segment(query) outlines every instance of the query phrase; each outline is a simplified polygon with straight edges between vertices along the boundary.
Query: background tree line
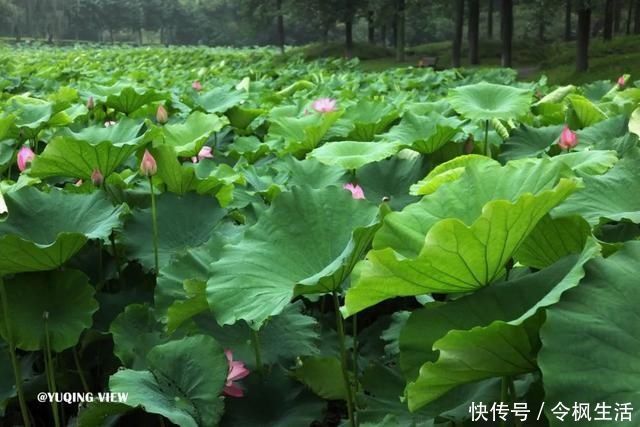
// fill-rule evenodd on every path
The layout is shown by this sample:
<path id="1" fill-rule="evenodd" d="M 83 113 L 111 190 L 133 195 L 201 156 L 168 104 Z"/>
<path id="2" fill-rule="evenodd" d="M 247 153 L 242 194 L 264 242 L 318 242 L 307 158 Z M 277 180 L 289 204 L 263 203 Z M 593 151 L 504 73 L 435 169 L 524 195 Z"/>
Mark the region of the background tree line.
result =
<path id="1" fill-rule="evenodd" d="M 512 44 L 514 37 L 540 43 L 558 40 L 576 40 L 577 52 L 576 68 L 581 71 L 588 67 L 588 47 L 590 38 L 597 36 L 609 40 L 616 34 L 640 34 L 640 0 L 318 0 L 0 0 L 0 35 L 17 39 L 36 38 L 52 42 L 56 40 L 81 40 L 107 42 L 226 45 L 231 46 L 278 45 L 283 51 L 286 45 L 297 45 L 315 42 L 343 41 L 345 56 L 351 55 L 355 41 L 366 42 L 395 49 L 397 60 L 403 61 L 407 46 L 431 42 L 452 41 L 451 65 L 459 67 L 465 45 L 470 65 L 479 63 L 478 51 L 481 40 L 500 40 L 503 66 L 512 66 Z"/>

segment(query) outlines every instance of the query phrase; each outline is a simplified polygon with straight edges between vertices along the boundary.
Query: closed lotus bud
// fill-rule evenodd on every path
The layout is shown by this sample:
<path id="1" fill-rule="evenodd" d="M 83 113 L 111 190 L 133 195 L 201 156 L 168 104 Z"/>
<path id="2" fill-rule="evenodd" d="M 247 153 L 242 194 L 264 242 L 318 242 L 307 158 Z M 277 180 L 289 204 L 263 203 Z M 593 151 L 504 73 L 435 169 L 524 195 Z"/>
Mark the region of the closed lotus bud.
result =
<path id="1" fill-rule="evenodd" d="M 93 110 L 95 107 L 95 102 L 93 97 L 91 95 L 87 101 L 86 106 L 88 110 Z"/>
<path id="2" fill-rule="evenodd" d="M 625 75 L 621 76 L 617 79 L 617 85 L 620 87 L 618 88 L 623 88 L 625 86 L 626 82 Z"/>
<path id="3" fill-rule="evenodd" d="M 474 152 L 475 146 L 474 142 L 472 138 L 469 138 L 465 143 L 463 149 L 464 154 L 470 154 Z"/>
<path id="4" fill-rule="evenodd" d="M 102 185 L 104 181 L 104 177 L 100 170 L 99 169 L 95 169 L 92 173 L 91 175 L 91 179 L 92 183 L 96 186 L 100 186 Z"/>
<path id="5" fill-rule="evenodd" d="M 578 144 L 578 140 L 576 132 L 571 131 L 569 127 L 565 125 L 564 129 L 562 130 L 558 144 L 561 148 L 565 150 L 569 150 L 573 148 Z"/>
<path id="6" fill-rule="evenodd" d="M 148 150 L 145 150 L 142 159 L 140 166 L 140 170 L 143 175 L 148 177 L 157 174 L 157 166 L 155 158 L 151 154 Z"/>
<path id="7" fill-rule="evenodd" d="M 158 123 L 163 124 L 167 123 L 168 121 L 169 116 L 167 110 L 162 104 L 158 106 L 156 114 L 156 119 Z"/>
<path id="8" fill-rule="evenodd" d="M 197 80 L 192 83 L 192 89 L 194 89 L 196 91 L 201 91 L 202 89 L 202 85 L 200 81 L 198 80 Z"/>
<path id="9" fill-rule="evenodd" d="M 35 157 L 35 153 L 27 146 L 23 146 L 19 151 L 17 155 L 17 163 L 18 167 L 21 172 L 25 170 L 29 165 Z"/>

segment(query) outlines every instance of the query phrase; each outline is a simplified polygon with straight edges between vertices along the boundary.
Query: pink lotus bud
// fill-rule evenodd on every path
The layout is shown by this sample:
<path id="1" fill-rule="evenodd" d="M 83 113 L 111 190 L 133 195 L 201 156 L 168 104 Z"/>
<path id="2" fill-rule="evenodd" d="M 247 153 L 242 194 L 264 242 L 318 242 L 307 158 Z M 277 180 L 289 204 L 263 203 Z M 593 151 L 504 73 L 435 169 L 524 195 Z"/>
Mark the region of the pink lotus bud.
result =
<path id="1" fill-rule="evenodd" d="M 17 155 L 17 163 L 18 167 L 21 172 L 25 170 L 33 160 L 35 158 L 35 154 L 29 147 L 25 145 L 19 151 Z"/>
<path id="2" fill-rule="evenodd" d="M 466 154 L 470 154 L 474 152 L 475 146 L 474 142 L 472 138 L 469 138 L 464 144 L 463 149 L 463 153 Z"/>
<path id="3" fill-rule="evenodd" d="M 86 106 L 88 110 L 93 110 L 95 106 L 95 102 L 93 96 L 90 96 L 87 101 Z"/>
<path id="4" fill-rule="evenodd" d="M 575 147 L 578 143 L 578 138 L 576 133 L 570 130 L 566 124 L 562 131 L 559 139 L 558 144 L 561 148 L 565 150 L 569 150 Z"/>
<path id="5" fill-rule="evenodd" d="M 357 184 L 347 183 L 343 185 L 343 189 L 350 191 L 352 195 L 353 199 L 365 199 L 364 193 L 363 189 Z"/>
<path id="6" fill-rule="evenodd" d="M 335 99 L 327 98 L 320 98 L 312 103 L 312 108 L 317 112 L 322 113 L 326 113 L 335 111 L 337 106 L 337 102 Z"/>
<path id="7" fill-rule="evenodd" d="M 202 89 L 202 85 L 200 81 L 198 80 L 197 80 L 192 83 L 192 89 L 196 91 L 201 91 Z"/>
<path id="8" fill-rule="evenodd" d="M 91 175 L 91 179 L 92 183 L 96 186 L 100 186 L 102 185 L 104 181 L 104 177 L 100 170 L 99 169 L 95 169 L 92 173 Z"/>
<path id="9" fill-rule="evenodd" d="M 224 350 L 228 363 L 228 372 L 223 392 L 225 394 L 232 397 L 243 397 L 244 393 L 242 389 L 235 382 L 249 375 L 250 371 L 245 366 L 243 362 L 234 360 L 231 350 Z"/>
<path id="10" fill-rule="evenodd" d="M 156 119 L 158 123 L 163 124 L 167 123 L 168 121 L 169 116 L 167 111 L 165 107 L 161 104 L 160 104 L 157 109 L 156 115 Z"/>
<path id="11" fill-rule="evenodd" d="M 148 150 L 145 149 L 140 166 L 140 170 L 144 176 L 148 176 L 147 177 L 155 175 L 157 172 L 157 164 L 155 159 Z"/>
<path id="12" fill-rule="evenodd" d="M 625 86 L 626 82 L 625 75 L 621 76 L 617 79 L 617 84 L 619 88 L 623 88 Z"/>
<path id="13" fill-rule="evenodd" d="M 197 156 L 192 157 L 191 159 L 193 163 L 197 163 L 205 158 L 212 158 L 214 157 L 212 153 L 212 147 L 207 146 L 203 146 L 200 150 Z"/>

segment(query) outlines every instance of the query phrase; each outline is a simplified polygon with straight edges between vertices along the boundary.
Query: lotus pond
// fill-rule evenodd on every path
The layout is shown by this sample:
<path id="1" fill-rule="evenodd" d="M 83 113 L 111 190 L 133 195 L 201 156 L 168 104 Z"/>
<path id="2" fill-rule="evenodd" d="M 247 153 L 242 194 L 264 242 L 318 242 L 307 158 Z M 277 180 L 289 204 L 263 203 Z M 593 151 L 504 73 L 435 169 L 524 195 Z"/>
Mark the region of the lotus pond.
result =
<path id="1" fill-rule="evenodd" d="M 639 305 L 640 301 L 640 82 L 627 75 L 580 86 L 550 87 L 546 81 L 518 82 L 512 70 L 442 71 L 408 68 L 363 74 L 356 61 L 284 59 L 270 51 L 191 48 L 61 48 L 21 47 L 0 50 L 0 424 L 36 426 L 359 426 L 584 425 L 615 426 L 640 424 Z"/>

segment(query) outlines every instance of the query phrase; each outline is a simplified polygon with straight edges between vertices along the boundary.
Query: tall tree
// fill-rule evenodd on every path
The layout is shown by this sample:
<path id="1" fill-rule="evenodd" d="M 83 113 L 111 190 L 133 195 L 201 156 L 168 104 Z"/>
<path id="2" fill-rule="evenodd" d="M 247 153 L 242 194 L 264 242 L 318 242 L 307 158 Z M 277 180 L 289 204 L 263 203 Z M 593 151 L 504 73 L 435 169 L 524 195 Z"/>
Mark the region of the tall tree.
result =
<path id="1" fill-rule="evenodd" d="M 626 26 L 625 31 L 626 35 L 630 35 L 631 33 L 631 26 L 633 14 L 634 6 L 634 0 L 628 0 L 627 14 L 626 21 Z"/>
<path id="2" fill-rule="evenodd" d="M 513 27 L 513 0 L 501 0 L 501 32 L 502 46 L 501 63 L 503 67 L 512 67 L 512 49 Z"/>
<path id="3" fill-rule="evenodd" d="M 590 0 L 580 0 L 578 6 L 578 21 L 576 51 L 576 70 L 580 72 L 588 70 L 588 58 L 591 24 L 591 14 L 592 12 Z"/>
<path id="4" fill-rule="evenodd" d="M 494 4 L 494 0 L 490 0 L 488 1 L 487 22 L 487 33 L 488 39 L 492 39 L 493 37 L 493 18 Z"/>
<path id="5" fill-rule="evenodd" d="M 607 41 L 612 39 L 613 33 L 614 6 L 614 0 L 606 0 L 605 3 L 604 20 L 603 39 Z"/>
<path id="6" fill-rule="evenodd" d="M 565 21 L 564 40 L 566 41 L 570 41 L 572 37 L 571 20 L 572 22 L 572 0 L 565 0 Z"/>
<path id="7" fill-rule="evenodd" d="M 640 34 L 640 0 L 635 0 L 635 4 L 634 9 L 635 9 L 634 16 L 634 26 L 633 33 L 636 34 Z"/>
<path id="8" fill-rule="evenodd" d="M 367 14 L 368 36 L 368 42 L 371 44 L 375 43 L 375 21 L 374 19 L 375 15 L 373 10 L 368 10 Z"/>
<path id="9" fill-rule="evenodd" d="M 284 20 L 282 4 L 282 0 L 276 0 L 277 25 L 278 41 L 281 53 L 284 54 L 285 50 L 285 35 Z"/>
<path id="10" fill-rule="evenodd" d="M 396 53 L 396 60 L 399 62 L 403 62 L 405 58 L 405 0 L 397 0 L 397 9 L 396 14 L 397 24 L 397 28 L 398 36 L 397 34 Z"/>
<path id="11" fill-rule="evenodd" d="M 480 11 L 479 4 L 479 0 L 469 0 L 469 13 L 468 34 L 469 56 L 469 61 L 471 65 L 475 65 L 479 64 L 479 17 Z"/>
<path id="12" fill-rule="evenodd" d="M 546 17 L 547 13 L 545 1 L 543 0 L 537 0 L 538 6 L 538 37 L 537 37 L 540 42 L 545 42 Z"/>
<path id="13" fill-rule="evenodd" d="M 623 0 L 613 0 L 614 6 L 614 15 L 613 19 L 614 25 L 614 33 L 617 33 L 616 34 L 621 32 L 622 20 L 622 13 L 624 4 Z"/>
<path id="14" fill-rule="evenodd" d="M 452 66 L 457 68 L 461 66 L 461 54 L 464 20 L 464 10 L 465 0 L 455 0 L 455 18 L 454 39 L 452 45 Z"/>

